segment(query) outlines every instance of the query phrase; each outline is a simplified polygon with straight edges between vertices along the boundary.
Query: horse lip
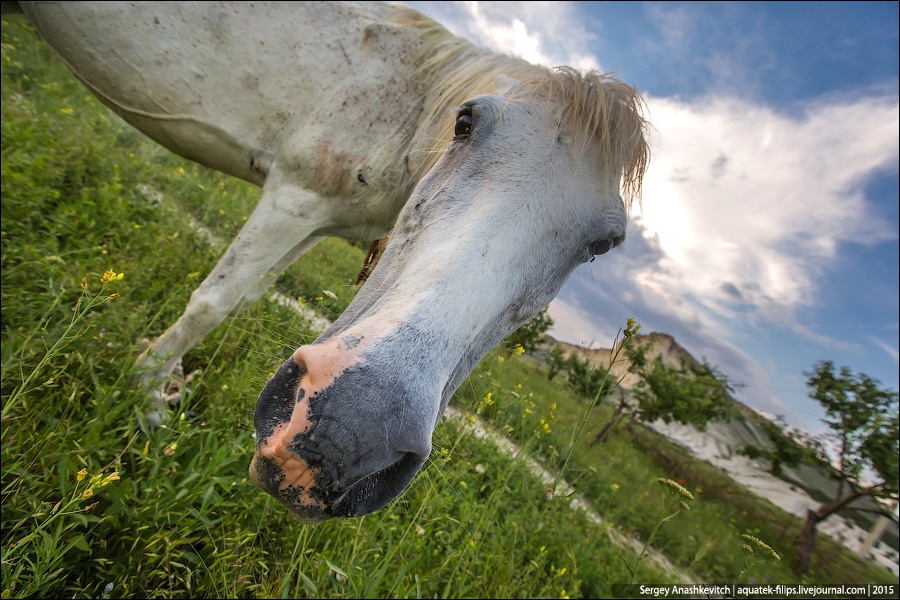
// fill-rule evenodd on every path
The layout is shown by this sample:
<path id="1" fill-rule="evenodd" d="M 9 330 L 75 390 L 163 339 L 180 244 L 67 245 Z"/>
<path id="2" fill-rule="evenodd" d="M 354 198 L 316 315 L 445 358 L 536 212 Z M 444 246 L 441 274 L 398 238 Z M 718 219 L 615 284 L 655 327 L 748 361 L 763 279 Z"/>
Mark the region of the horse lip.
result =
<path id="1" fill-rule="evenodd" d="M 392 479 L 392 471 L 402 464 L 410 462 L 406 457 L 415 456 L 414 462 L 418 463 L 422 459 L 412 453 L 407 453 L 400 458 L 384 468 L 365 475 L 338 492 L 327 493 L 327 498 L 319 501 L 315 504 L 306 504 L 303 500 L 298 504 L 291 501 L 298 494 L 302 497 L 304 493 L 309 493 L 313 488 L 305 490 L 288 485 L 286 489 L 277 484 L 270 489 L 260 477 L 257 468 L 259 456 L 255 454 L 250 466 L 250 478 L 254 485 L 279 500 L 296 520 L 305 525 L 316 525 L 332 518 L 361 516 L 374 512 L 394 500 L 409 484 L 404 478 Z"/>
<path id="2" fill-rule="evenodd" d="M 386 467 L 362 477 L 346 488 L 329 506 L 328 512 L 336 517 L 350 517 L 366 515 L 382 508 L 400 496 L 409 485 L 426 461 L 430 453 L 430 447 L 428 452 L 424 454 L 413 452 L 400 452 L 398 458 Z"/>

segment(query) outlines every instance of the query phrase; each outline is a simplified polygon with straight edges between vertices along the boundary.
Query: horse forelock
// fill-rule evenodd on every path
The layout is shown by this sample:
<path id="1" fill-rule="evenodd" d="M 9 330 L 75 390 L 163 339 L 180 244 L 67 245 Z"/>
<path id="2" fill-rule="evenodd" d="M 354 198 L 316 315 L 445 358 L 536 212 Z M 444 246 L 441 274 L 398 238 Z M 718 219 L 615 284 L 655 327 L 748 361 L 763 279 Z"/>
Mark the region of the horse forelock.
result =
<path id="1" fill-rule="evenodd" d="M 602 168 L 608 181 L 621 181 L 622 194 L 629 209 L 633 200 L 640 198 L 642 182 L 650 157 L 646 135 L 649 124 L 646 118 L 644 100 L 635 88 L 622 82 L 612 74 L 604 74 L 594 71 L 583 73 L 571 67 L 546 68 L 513 57 L 484 50 L 451 33 L 435 21 L 410 8 L 396 5 L 389 21 L 396 26 L 414 28 L 420 45 L 414 61 L 419 75 L 432 82 L 432 90 L 427 97 L 416 136 L 416 155 L 411 155 L 411 172 L 416 182 L 436 164 L 452 135 L 454 121 L 447 113 L 472 96 L 497 92 L 498 77 L 504 76 L 520 81 L 511 98 L 528 99 L 543 96 L 553 105 L 559 127 L 569 127 L 575 152 L 583 151 L 590 140 L 600 143 L 604 158 Z"/>
<path id="2" fill-rule="evenodd" d="M 583 73 L 570 67 L 557 67 L 547 71 L 543 76 L 524 81 L 514 96 L 545 96 L 555 109 L 558 127 L 568 126 L 572 136 L 572 147 L 575 152 L 583 152 L 590 139 L 599 143 L 603 154 L 602 168 L 608 181 L 620 181 L 624 199 L 629 209 L 632 201 L 640 198 L 643 177 L 649 164 L 650 152 L 647 140 L 648 121 L 645 117 L 645 102 L 635 88 L 622 82 L 612 74 L 605 74 L 594 71 Z"/>

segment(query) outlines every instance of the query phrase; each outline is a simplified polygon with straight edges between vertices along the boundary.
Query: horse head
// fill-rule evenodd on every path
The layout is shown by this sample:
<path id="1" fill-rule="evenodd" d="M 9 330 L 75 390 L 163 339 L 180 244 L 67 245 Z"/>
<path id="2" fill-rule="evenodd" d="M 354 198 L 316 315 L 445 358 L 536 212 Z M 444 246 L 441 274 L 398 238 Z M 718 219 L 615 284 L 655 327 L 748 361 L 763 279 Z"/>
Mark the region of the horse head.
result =
<path id="1" fill-rule="evenodd" d="M 622 244 L 625 238 L 629 198 L 638 192 L 648 156 L 641 99 L 632 88 L 609 77 L 558 69 L 537 80 L 520 82 L 499 94 L 477 95 L 456 108 L 453 137 L 440 158 L 419 182 L 398 218 L 389 243 L 379 263 L 342 316 L 313 343 L 298 348 L 269 381 L 259 398 L 254 418 L 258 442 L 249 475 L 258 486 L 282 501 L 295 517 L 310 524 L 331 518 L 363 515 L 383 507 L 406 488 L 431 454 L 431 436 L 453 392 L 490 348 L 549 303 L 577 266 Z"/>

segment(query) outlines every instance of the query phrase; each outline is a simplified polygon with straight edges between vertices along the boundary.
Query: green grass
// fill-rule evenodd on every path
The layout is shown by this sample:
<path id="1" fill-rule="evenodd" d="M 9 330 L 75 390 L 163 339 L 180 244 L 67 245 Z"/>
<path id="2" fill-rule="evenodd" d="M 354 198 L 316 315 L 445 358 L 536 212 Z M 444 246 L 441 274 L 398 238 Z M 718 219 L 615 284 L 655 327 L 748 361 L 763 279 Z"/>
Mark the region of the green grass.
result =
<path id="1" fill-rule="evenodd" d="M 369 516 L 308 527 L 292 521 L 278 502 L 255 489 L 245 475 L 254 448 L 252 414 L 259 389 L 294 347 L 315 338 L 308 322 L 266 299 L 220 327 L 185 357 L 185 372 L 196 372 L 187 401 L 174 411 L 167 427 L 154 428 L 146 421 L 147 400 L 136 385 L 132 365 L 144 339 L 156 336 L 178 317 L 192 291 L 212 267 L 220 253 L 191 224 L 192 219 L 226 242 L 235 234 L 259 197 L 256 188 L 180 160 L 134 131 L 92 98 L 22 21 L 3 22 L 2 79 L 2 382 L 1 593 L 5 596 L 330 597 L 603 597 L 615 583 L 672 581 L 670 576 L 610 541 L 605 525 L 595 525 L 531 476 L 521 460 L 511 460 L 458 422 L 444 418 L 434 435 L 434 451 L 425 468 L 399 500 Z M 596 428 L 605 408 L 585 417 L 583 400 L 558 382 L 550 382 L 532 359 L 492 351 L 451 401 L 468 416 L 479 415 L 558 472 L 572 449 L 565 475 L 618 532 L 654 540 L 678 566 L 707 581 L 736 581 L 746 564 L 739 534 L 757 535 L 785 557 L 784 561 L 756 565 L 747 580 L 795 581 L 789 566 L 795 522 L 646 430 L 620 431 L 601 447 L 586 448 L 590 434 L 572 439 L 581 422 Z M 279 290 L 334 318 L 355 294 L 354 282 L 365 252 L 340 240 L 325 240 L 272 283 Z M 893 578 L 823 538 L 812 581 L 823 583 L 890 582 Z M 669 521 L 665 488 L 656 479 L 681 477 L 699 499 Z M 106 270 L 125 273 L 123 279 L 100 284 Z"/>

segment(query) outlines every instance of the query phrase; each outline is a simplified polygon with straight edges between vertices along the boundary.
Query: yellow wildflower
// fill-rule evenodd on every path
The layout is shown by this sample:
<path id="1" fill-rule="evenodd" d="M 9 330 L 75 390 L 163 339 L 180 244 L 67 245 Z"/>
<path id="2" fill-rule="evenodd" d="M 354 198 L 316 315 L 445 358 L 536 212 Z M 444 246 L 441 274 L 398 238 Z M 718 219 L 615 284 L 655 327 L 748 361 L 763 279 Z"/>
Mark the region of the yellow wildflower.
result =
<path id="1" fill-rule="evenodd" d="M 629 317 L 627 320 L 627 325 L 624 334 L 626 338 L 629 338 L 637 333 L 641 328 L 641 325 L 636 323 L 634 319 Z"/>
<path id="2" fill-rule="evenodd" d="M 93 489 L 91 488 L 87 488 L 83 493 L 81 498 L 85 500 L 91 498 L 93 495 Z"/>
<path id="3" fill-rule="evenodd" d="M 73 114 L 74 110 L 69 107 L 65 107 L 61 109 L 60 108 L 60 112 L 64 114 L 69 115 Z"/>
<path id="4" fill-rule="evenodd" d="M 115 273 L 114 269 L 109 269 L 103 274 L 100 280 L 101 284 L 105 284 L 114 281 L 121 281 L 124 277 L 124 273 Z"/>
<path id="5" fill-rule="evenodd" d="M 77 474 L 76 479 L 78 482 L 82 481 L 85 477 L 87 473 L 87 472 L 86 468 L 82 468 Z"/>

